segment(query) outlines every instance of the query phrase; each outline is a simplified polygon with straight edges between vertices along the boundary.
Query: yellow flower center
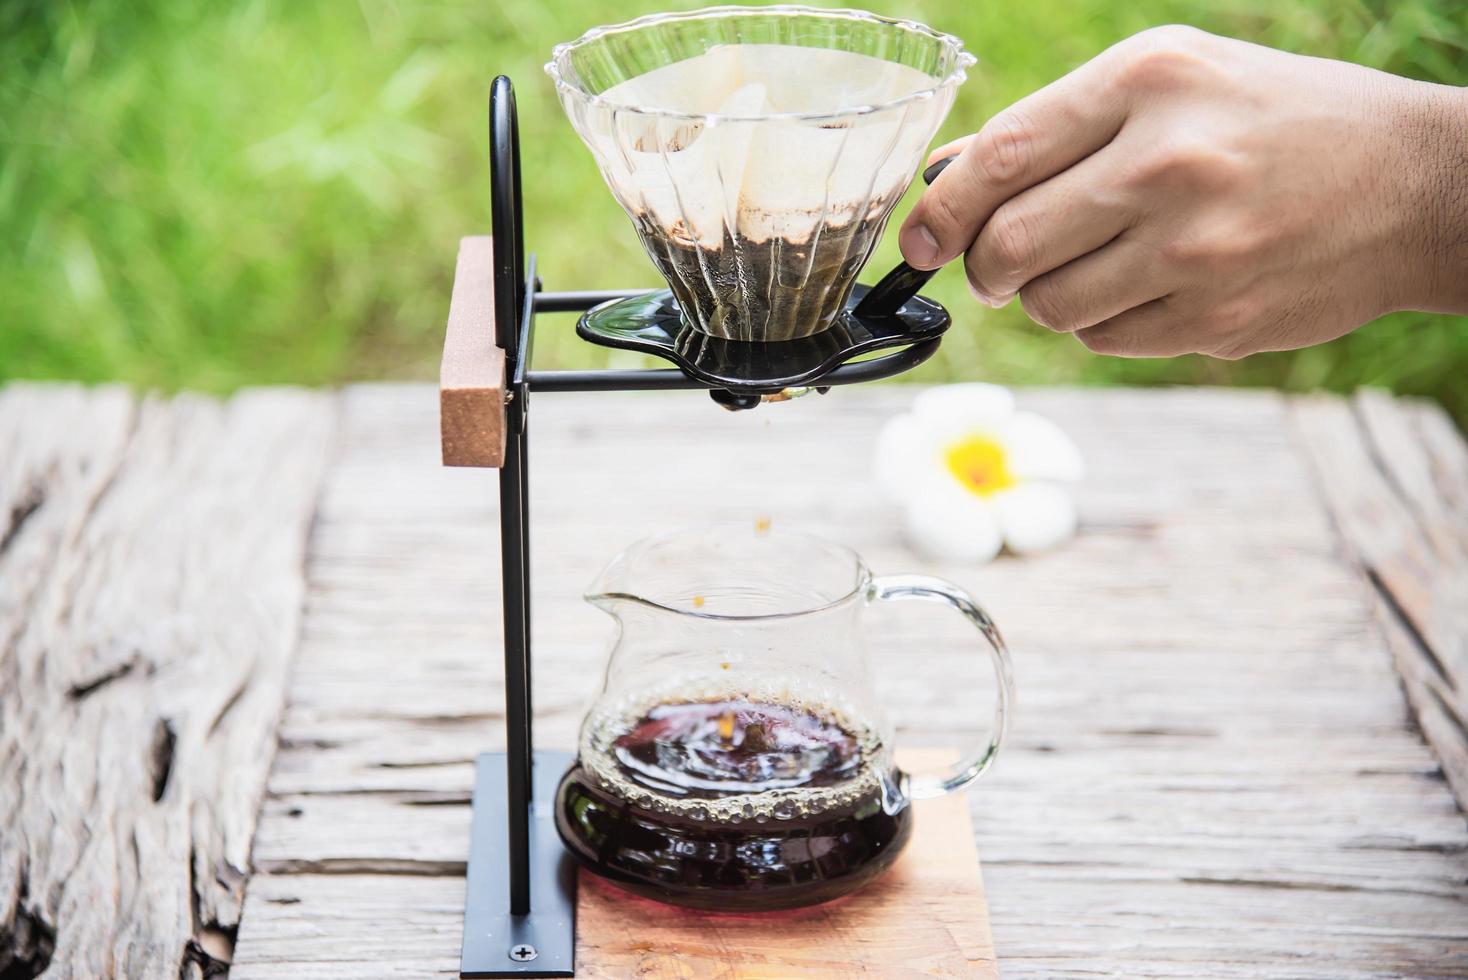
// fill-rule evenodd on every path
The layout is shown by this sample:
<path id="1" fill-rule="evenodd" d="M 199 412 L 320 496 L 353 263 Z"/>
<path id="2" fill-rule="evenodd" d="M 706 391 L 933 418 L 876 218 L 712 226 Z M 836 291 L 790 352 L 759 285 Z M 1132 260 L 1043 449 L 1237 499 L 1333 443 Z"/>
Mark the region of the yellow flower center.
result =
<path id="1" fill-rule="evenodd" d="M 1016 481 L 1008 468 L 1004 450 L 996 441 L 986 436 L 972 435 L 947 447 L 944 455 L 947 467 L 963 486 L 971 492 L 980 496 L 988 496 L 1014 486 Z"/>

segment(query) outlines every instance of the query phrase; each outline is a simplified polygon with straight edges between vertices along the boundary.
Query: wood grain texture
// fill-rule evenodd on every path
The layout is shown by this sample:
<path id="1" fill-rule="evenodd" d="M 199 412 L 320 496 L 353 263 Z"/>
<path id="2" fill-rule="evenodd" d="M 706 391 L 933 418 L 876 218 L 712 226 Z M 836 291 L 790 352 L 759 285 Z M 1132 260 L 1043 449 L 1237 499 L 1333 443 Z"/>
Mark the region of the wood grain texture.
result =
<path id="1" fill-rule="evenodd" d="M 329 396 L 286 390 L 260 390 L 223 402 L 201 397 L 138 400 L 118 389 L 13 385 L 0 392 L 0 718 L 0 975 L 57 977 L 199 977 L 221 973 L 230 959 L 253 837 L 299 621 L 306 533 L 328 452 L 332 413 Z"/>
<path id="2" fill-rule="evenodd" d="M 1394 657 L 1415 718 L 1439 758 L 1461 808 L 1468 814 L 1468 447 L 1441 409 L 1429 403 L 1394 399 L 1380 392 L 1364 391 L 1349 402 L 1331 398 L 1300 399 L 1293 405 L 1293 416 L 1347 550 L 1369 584 L 1372 604 Z"/>
<path id="3" fill-rule="evenodd" d="M 235 964 L 230 971 L 230 980 L 255 980 L 259 978 L 383 980 L 417 980 L 427 977 L 458 977 L 464 878 L 400 874 L 317 874 L 287 875 L 257 874 L 250 883 Z"/>
<path id="4" fill-rule="evenodd" d="M 506 362 L 503 350 L 497 346 L 493 284 L 493 245 L 490 236 L 472 236 L 461 239 L 440 367 L 440 435 L 442 463 L 450 467 L 500 467 L 503 463 L 507 437 L 505 402 L 506 386 Z"/>
<path id="5" fill-rule="evenodd" d="M 1360 977 L 1468 975 L 1468 831 L 1436 759 L 1409 722 L 1385 632 L 1320 495 L 1287 399 L 1270 393 L 1222 391 L 1021 391 L 1021 403 L 1055 418 L 1080 441 L 1091 471 L 1079 494 L 1083 523 L 1078 539 L 1053 553 L 971 567 L 921 561 L 904 543 L 895 515 L 873 492 L 868 460 L 880 423 L 910 402 L 910 389 L 853 389 L 732 415 L 712 410 L 700 394 L 538 397 L 531 417 L 537 744 L 568 747 L 603 666 L 610 622 L 577 598 L 603 561 L 644 534 L 682 524 L 766 517 L 853 544 L 879 573 L 921 571 L 948 576 L 983 599 L 1013 647 L 1020 694 L 1013 740 L 993 771 L 968 795 L 1001 972 L 1007 977 Z M 302 640 L 258 839 L 234 973 L 247 977 L 451 976 L 457 962 L 473 754 L 503 744 L 493 475 L 438 467 L 434 391 L 420 386 L 368 386 L 344 393 L 343 454 L 327 478 L 312 544 Z M 935 609 L 893 607 L 870 617 L 875 672 L 904 744 L 967 745 L 981 736 L 985 676 L 963 624 Z"/>

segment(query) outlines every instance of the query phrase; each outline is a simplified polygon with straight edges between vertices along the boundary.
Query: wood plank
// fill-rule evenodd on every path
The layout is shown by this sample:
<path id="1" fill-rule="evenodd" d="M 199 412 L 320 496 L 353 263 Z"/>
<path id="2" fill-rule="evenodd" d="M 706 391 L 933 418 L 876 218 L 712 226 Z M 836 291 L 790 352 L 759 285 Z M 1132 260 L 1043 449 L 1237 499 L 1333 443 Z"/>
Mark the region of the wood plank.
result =
<path id="1" fill-rule="evenodd" d="M 461 239 L 440 367 L 440 437 L 442 461 L 445 466 L 496 467 L 503 465 L 506 443 L 506 359 L 503 351 L 497 344 L 493 284 L 493 248 L 490 236 L 472 236 Z"/>
<path id="2" fill-rule="evenodd" d="M 293 980 L 347 980 L 440 977 L 458 977 L 459 950 L 465 886 L 463 876 L 438 877 L 356 874 L 259 875 L 251 879 L 231 980 L 286 978 Z"/>
<path id="3" fill-rule="evenodd" d="M 1468 503 L 1464 475 L 1468 470 L 1468 448 L 1439 408 L 1422 403 L 1399 402 L 1378 392 L 1361 392 L 1352 403 L 1322 398 L 1298 400 L 1292 414 L 1318 475 L 1320 489 L 1338 525 L 1348 553 L 1368 584 L 1374 609 L 1390 647 L 1415 718 L 1438 757 L 1461 808 L 1468 814 Z"/>
<path id="4" fill-rule="evenodd" d="M 1468 830 L 1432 754 L 1409 724 L 1384 636 L 1316 490 L 1284 397 L 1265 392 L 1022 390 L 1021 402 L 1054 418 L 1078 439 L 1089 463 L 1078 539 L 1053 553 L 971 567 L 921 561 L 905 544 L 893 513 L 873 492 L 868 460 L 879 425 L 911 400 L 911 389 L 874 386 L 733 414 L 713 411 L 702 394 L 541 397 L 531 419 L 537 744 L 568 747 L 603 666 L 610 623 L 577 598 L 603 561 L 643 534 L 677 525 L 765 517 L 851 543 L 880 571 L 942 574 L 981 596 L 1014 650 L 1020 695 L 1013 740 L 993 772 L 968 796 L 1001 970 L 1006 977 L 1130 976 L 1307 977 L 1454 976 L 1468 971 Z M 457 955 L 472 756 L 503 744 L 493 477 L 438 467 L 433 389 L 395 385 L 346 391 L 342 457 L 329 475 L 312 545 L 303 640 L 254 858 L 263 870 L 248 894 L 237 971 L 248 977 L 451 976 Z M 904 744 L 967 745 L 980 735 L 984 717 L 960 691 L 984 681 L 964 626 L 926 609 L 891 608 L 869 618 L 875 673 Z"/>
<path id="5" fill-rule="evenodd" d="M 227 966 L 241 904 L 249 854 L 299 622 L 306 534 L 328 448 L 332 414 L 329 396 L 288 390 L 252 391 L 225 402 L 194 396 L 136 401 L 120 390 L 16 385 L 0 393 L 0 441 L 7 463 L 0 478 L 0 519 L 10 516 L 0 549 L 0 882 L 0 975 L 30 976 L 49 966 L 48 976 L 205 976 Z"/>

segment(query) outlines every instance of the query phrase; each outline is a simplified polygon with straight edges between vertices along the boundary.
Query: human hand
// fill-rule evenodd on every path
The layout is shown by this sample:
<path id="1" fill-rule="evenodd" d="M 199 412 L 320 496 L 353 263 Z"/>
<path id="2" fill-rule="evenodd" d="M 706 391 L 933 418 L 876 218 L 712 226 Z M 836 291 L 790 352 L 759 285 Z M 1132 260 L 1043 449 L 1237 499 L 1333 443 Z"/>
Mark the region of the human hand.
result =
<path id="1" fill-rule="evenodd" d="M 965 252 L 968 282 L 979 299 L 999 307 L 1018 294 L 1030 318 L 1056 331 L 1072 333 L 1092 351 L 1127 356 L 1166 356 L 1195 352 L 1230 358 L 1324 342 L 1394 309 L 1468 313 L 1468 90 L 1412 81 L 1354 65 L 1289 54 L 1183 27 L 1164 27 L 1134 36 L 992 118 L 978 133 L 935 150 L 930 161 L 959 154 L 921 198 L 901 228 L 900 245 L 909 265 L 931 270 Z"/>

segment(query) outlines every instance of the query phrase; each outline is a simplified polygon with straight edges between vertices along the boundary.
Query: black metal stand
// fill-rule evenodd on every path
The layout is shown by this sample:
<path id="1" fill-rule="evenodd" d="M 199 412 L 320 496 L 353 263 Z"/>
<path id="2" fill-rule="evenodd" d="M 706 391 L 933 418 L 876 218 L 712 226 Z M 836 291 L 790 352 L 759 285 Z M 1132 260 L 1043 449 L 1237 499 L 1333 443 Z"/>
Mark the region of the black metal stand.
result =
<path id="1" fill-rule="evenodd" d="M 546 293 L 524 251 L 517 115 L 511 81 L 502 75 L 492 83 L 489 112 L 495 320 L 506 359 L 506 448 L 499 484 L 504 633 L 506 752 L 480 755 L 477 760 L 460 977 L 467 978 L 574 976 L 576 877 L 572 860 L 559 843 L 552 814 L 558 778 L 573 760 L 568 753 L 534 751 L 532 729 L 527 415 L 530 392 L 706 390 L 726 409 L 752 408 L 786 387 L 700 372 L 700 378 L 678 369 L 531 372 L 535 312 L 581 312 L 647 294 L 648 290 Z M 935 353 L 949 319 L 940 306 L 913 296 L 920 285 L 909 276 L 897 284 L 859 290 L 868 308 L 881 307 L 880 317 L 857 317 L 845 350 L 827 353 L 820 374 L 802 380 L 821 389 L 889 377 L 918 366 Z M 904 339 L 898 321 L 912 300 L 912 326 Z M 685 360 L 650 345 L 639 347 L 689 367 Z M 902 344 L 908 345 L 859 362 L 847 359 Z"/>

